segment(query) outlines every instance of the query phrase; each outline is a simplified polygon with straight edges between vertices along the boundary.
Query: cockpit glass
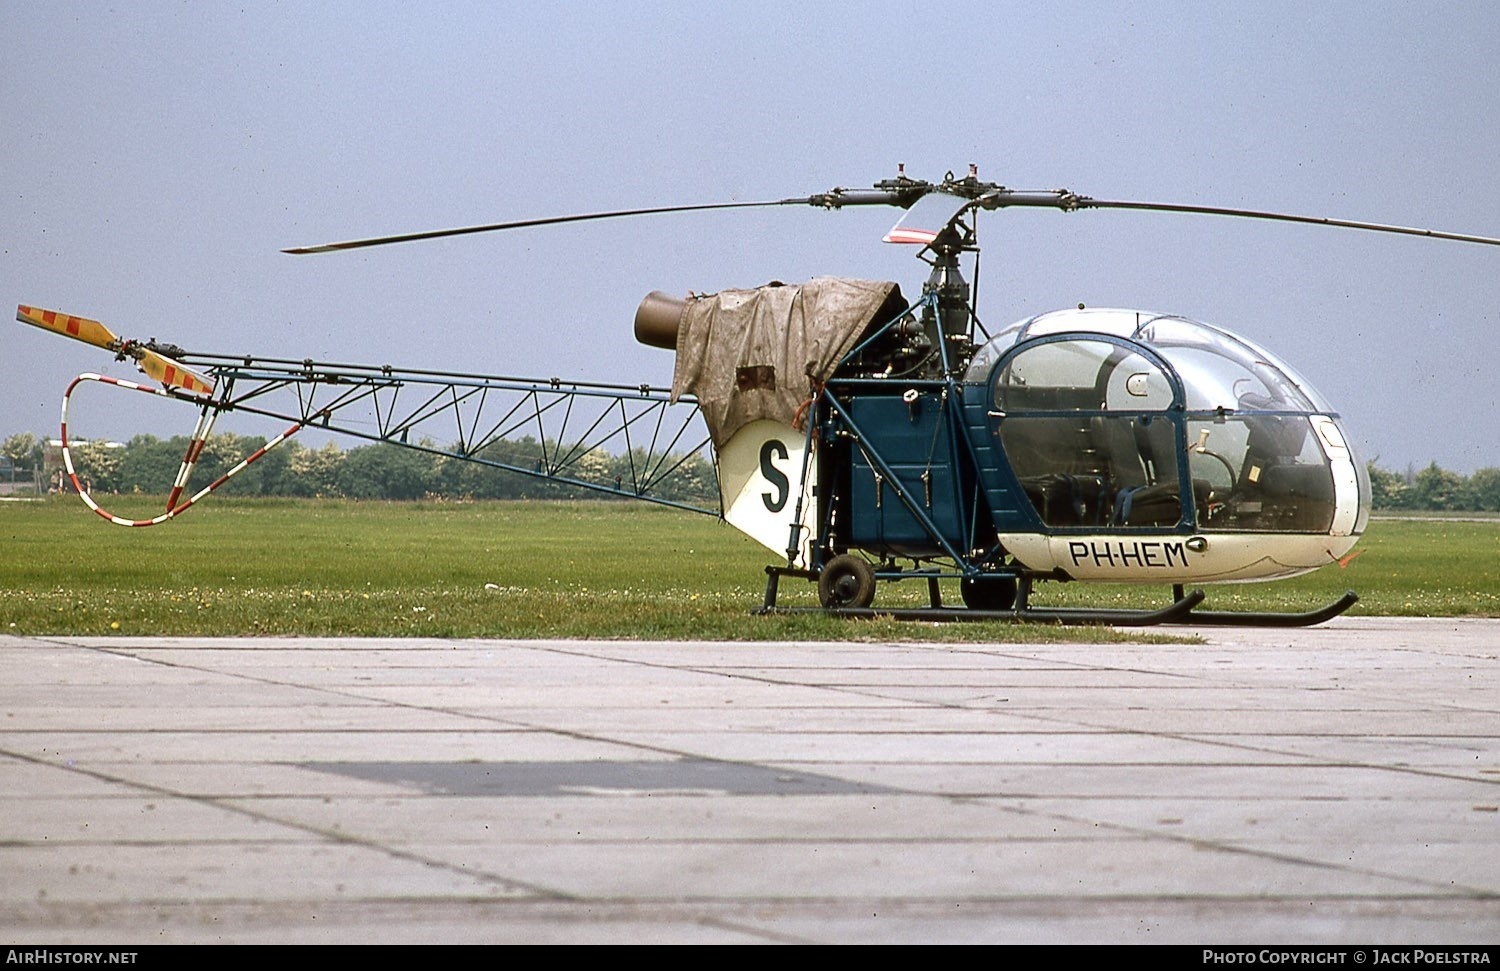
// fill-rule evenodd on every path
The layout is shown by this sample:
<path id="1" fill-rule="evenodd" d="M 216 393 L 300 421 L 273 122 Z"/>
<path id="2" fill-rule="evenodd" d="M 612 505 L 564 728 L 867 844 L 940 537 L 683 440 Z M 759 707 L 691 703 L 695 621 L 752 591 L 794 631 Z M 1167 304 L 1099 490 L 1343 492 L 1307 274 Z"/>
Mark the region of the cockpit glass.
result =
<path id="1" fill-rule="evenodd" d="M 1086 408 L 1111 411 L 1160 411 L 1170 406 L 1174 397 L 1171 383 L 1161 369 L 1136 351 L 1102 340 L 1076 339 L 1039 344 L 1019 353 L 997 372 L 994 399 L 998 409 L 1009 412 Z"/>
<path id="2" fill-rule="evenodd" d="M 1080 310 L 1041 315 L 1003 330 L 975 357 L 968 380 L 990 382 L 991 417 L 1017 482 L 1045 525 L 1060 528 L 1169 528 L 1190 524 L 1201 530 L 1320 533 L 1332 528 L 1336 490 L 1330 459 L 1314 428 L 1335 425 L 1330 408 L 1295 372 L 1253 344 L 1213 327 L 1181 318 L 1124 311 Z"/>
<path id="3" fill-rule="evenodd" d="M 1176 370 L 1183 383 L 1189 411 L 1232 410 L 1286 411 L 1329 414 L 1332 408 L 1303 378 L 1279 359 L 1246 340 L 1215 327 L 1180 317 L 1107 309 L 1055 311 L 1015 323 L 999 332 L 976 353 L 965 377 L 968 382 L 988 381 L 992 368 L 1004 353 L 1021 341 L 1040 336 L 1066 332 L 1103 333 L 1139 341 L 1161 354 Z"/>
<path id="4" fill-rule="evenodd" d="M 1180 318 L 1158 316 L 1139 328 L 1136 338 L 1160 352 L 1175 368 L 1183 382 L 1189 410 L 1261 410 L 1311 412 L 1320 410 L 1301 385 L 1278 360 L 1238 338 L 1213 328 Z"/>

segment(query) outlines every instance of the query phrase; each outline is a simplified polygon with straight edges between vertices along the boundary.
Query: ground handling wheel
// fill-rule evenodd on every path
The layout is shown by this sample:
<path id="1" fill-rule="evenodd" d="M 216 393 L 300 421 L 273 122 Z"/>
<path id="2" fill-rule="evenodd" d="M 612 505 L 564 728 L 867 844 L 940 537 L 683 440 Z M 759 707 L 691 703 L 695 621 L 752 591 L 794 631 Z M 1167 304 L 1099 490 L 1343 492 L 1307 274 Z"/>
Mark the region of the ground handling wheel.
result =
<path id="1" fill-rule="evenodd" d="M 873 567 L 863 559 L 847 553 L 831 559 L 820 573 L 818 581 L 820 602 L 826 609 L 867 608 L 874 602 L 876 580 Z"/>
<path id="2" fill-rule="evenodd" d="M 960 583 L 960 594 L 965 605 L 971 609 L 977 610 L 1002 612 L 1011 610 L 1015 604 L 1017 589 L 1016 579 L 1009 577 L 964 577 Z"/>

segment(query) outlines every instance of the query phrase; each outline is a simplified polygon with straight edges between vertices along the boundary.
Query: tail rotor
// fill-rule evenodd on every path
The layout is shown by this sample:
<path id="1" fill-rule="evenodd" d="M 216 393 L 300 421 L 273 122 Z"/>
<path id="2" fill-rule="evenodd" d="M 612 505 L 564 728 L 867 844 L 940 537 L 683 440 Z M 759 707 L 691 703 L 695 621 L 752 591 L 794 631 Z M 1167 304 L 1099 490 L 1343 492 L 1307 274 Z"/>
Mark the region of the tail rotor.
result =
<path id="1" fill-rule="evenodd" d="M 118 360 L 130 359 L 135 361 L 140 370 L 165 386 L 205 397 L 212 394 L 215 384 L 211 378 L 195 371 L 175 358 L 182 353 L 179 348 L 159 346 L 155 341 L 142 342 L 121 338 L 97 320 L 24 305 L 17 307 L 17 320 L 112 352 Z"/>

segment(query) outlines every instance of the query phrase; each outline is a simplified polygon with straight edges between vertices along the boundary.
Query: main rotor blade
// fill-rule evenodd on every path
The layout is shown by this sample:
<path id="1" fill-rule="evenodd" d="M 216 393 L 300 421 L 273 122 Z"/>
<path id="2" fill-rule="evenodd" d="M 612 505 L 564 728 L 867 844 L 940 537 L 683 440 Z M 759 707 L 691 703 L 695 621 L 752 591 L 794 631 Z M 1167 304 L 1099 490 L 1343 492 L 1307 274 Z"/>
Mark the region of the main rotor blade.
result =
<path id="1" fill-rule="evenodd" d="M 1002 188 L 978 197 L 975 205 L 989 209 L 1012 207 L 1048 207 L 1071 211 L 1082 209 L 1117 209 L 1219 215 L 1373 231 L 1500 246 L 1500 238 L 1368 222 L 1255 210 L 1182 204 L 1136 201 L 1102 200 L 1076 194 L 1066 189 L 1046 191 L 1021 191 Z"/>
<path id="2" fill-rule="evenodd" d="M 1492 245 L 1500 245 L 1500 238 L 1368 222 L 1243 209 L 1145 202 L 1097 200 L 1080 196 L 1079 208 L 1126 209 L 1230 216 L 1382 232 Z"/>
<path id="3" fill-rule="evenodd" d="M 281 250 L 287 254 L 306 255 L 397 243 L 441 238 L 495 231 L 634 216 L 696 211 L 815 204 L 819 196 L 769 201 L 684 205 L 598 212 L 521 220 L 474 226 L 355 240 Z"/>
<path id="4" fill-rule="evenodd" d="M 100 322 L 55 311 L 23 305 L 18 305 L 16 320 L 108 350 L 116 350 L 120 343 L 119 338 Z"/>

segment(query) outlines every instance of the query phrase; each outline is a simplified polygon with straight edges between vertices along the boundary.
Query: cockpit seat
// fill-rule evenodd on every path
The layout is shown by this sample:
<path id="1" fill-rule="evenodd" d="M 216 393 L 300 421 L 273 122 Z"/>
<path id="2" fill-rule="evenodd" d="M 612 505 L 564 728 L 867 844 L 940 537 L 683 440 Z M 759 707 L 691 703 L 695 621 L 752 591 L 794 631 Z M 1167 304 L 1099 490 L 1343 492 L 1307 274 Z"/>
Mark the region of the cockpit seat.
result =
<path id="1" fill-rule="evenodd" d="M 1099 476 L 1052 473 L 1022 478 L 1020 484 L 1045 524 L 1052 526 L 1081 526 L 1104 525 L 1108 523 L 1110 509 L 1106 479 Z"/>
<path id="2" fill-rule="evenodd" d="M 1178 524 L 1182 515 L 1180 492 L 1177 483 L 1171 482 L 1142 487 L 1123 487 L 1115 493 L 1111 521 L 1111 525 L 1141 527 L 1172 527 Z M 1200 510 L 1206 509 L 1212 500 L 1213 485 L 1208 480 L 1193 479 L 1195 505 Z"/>

